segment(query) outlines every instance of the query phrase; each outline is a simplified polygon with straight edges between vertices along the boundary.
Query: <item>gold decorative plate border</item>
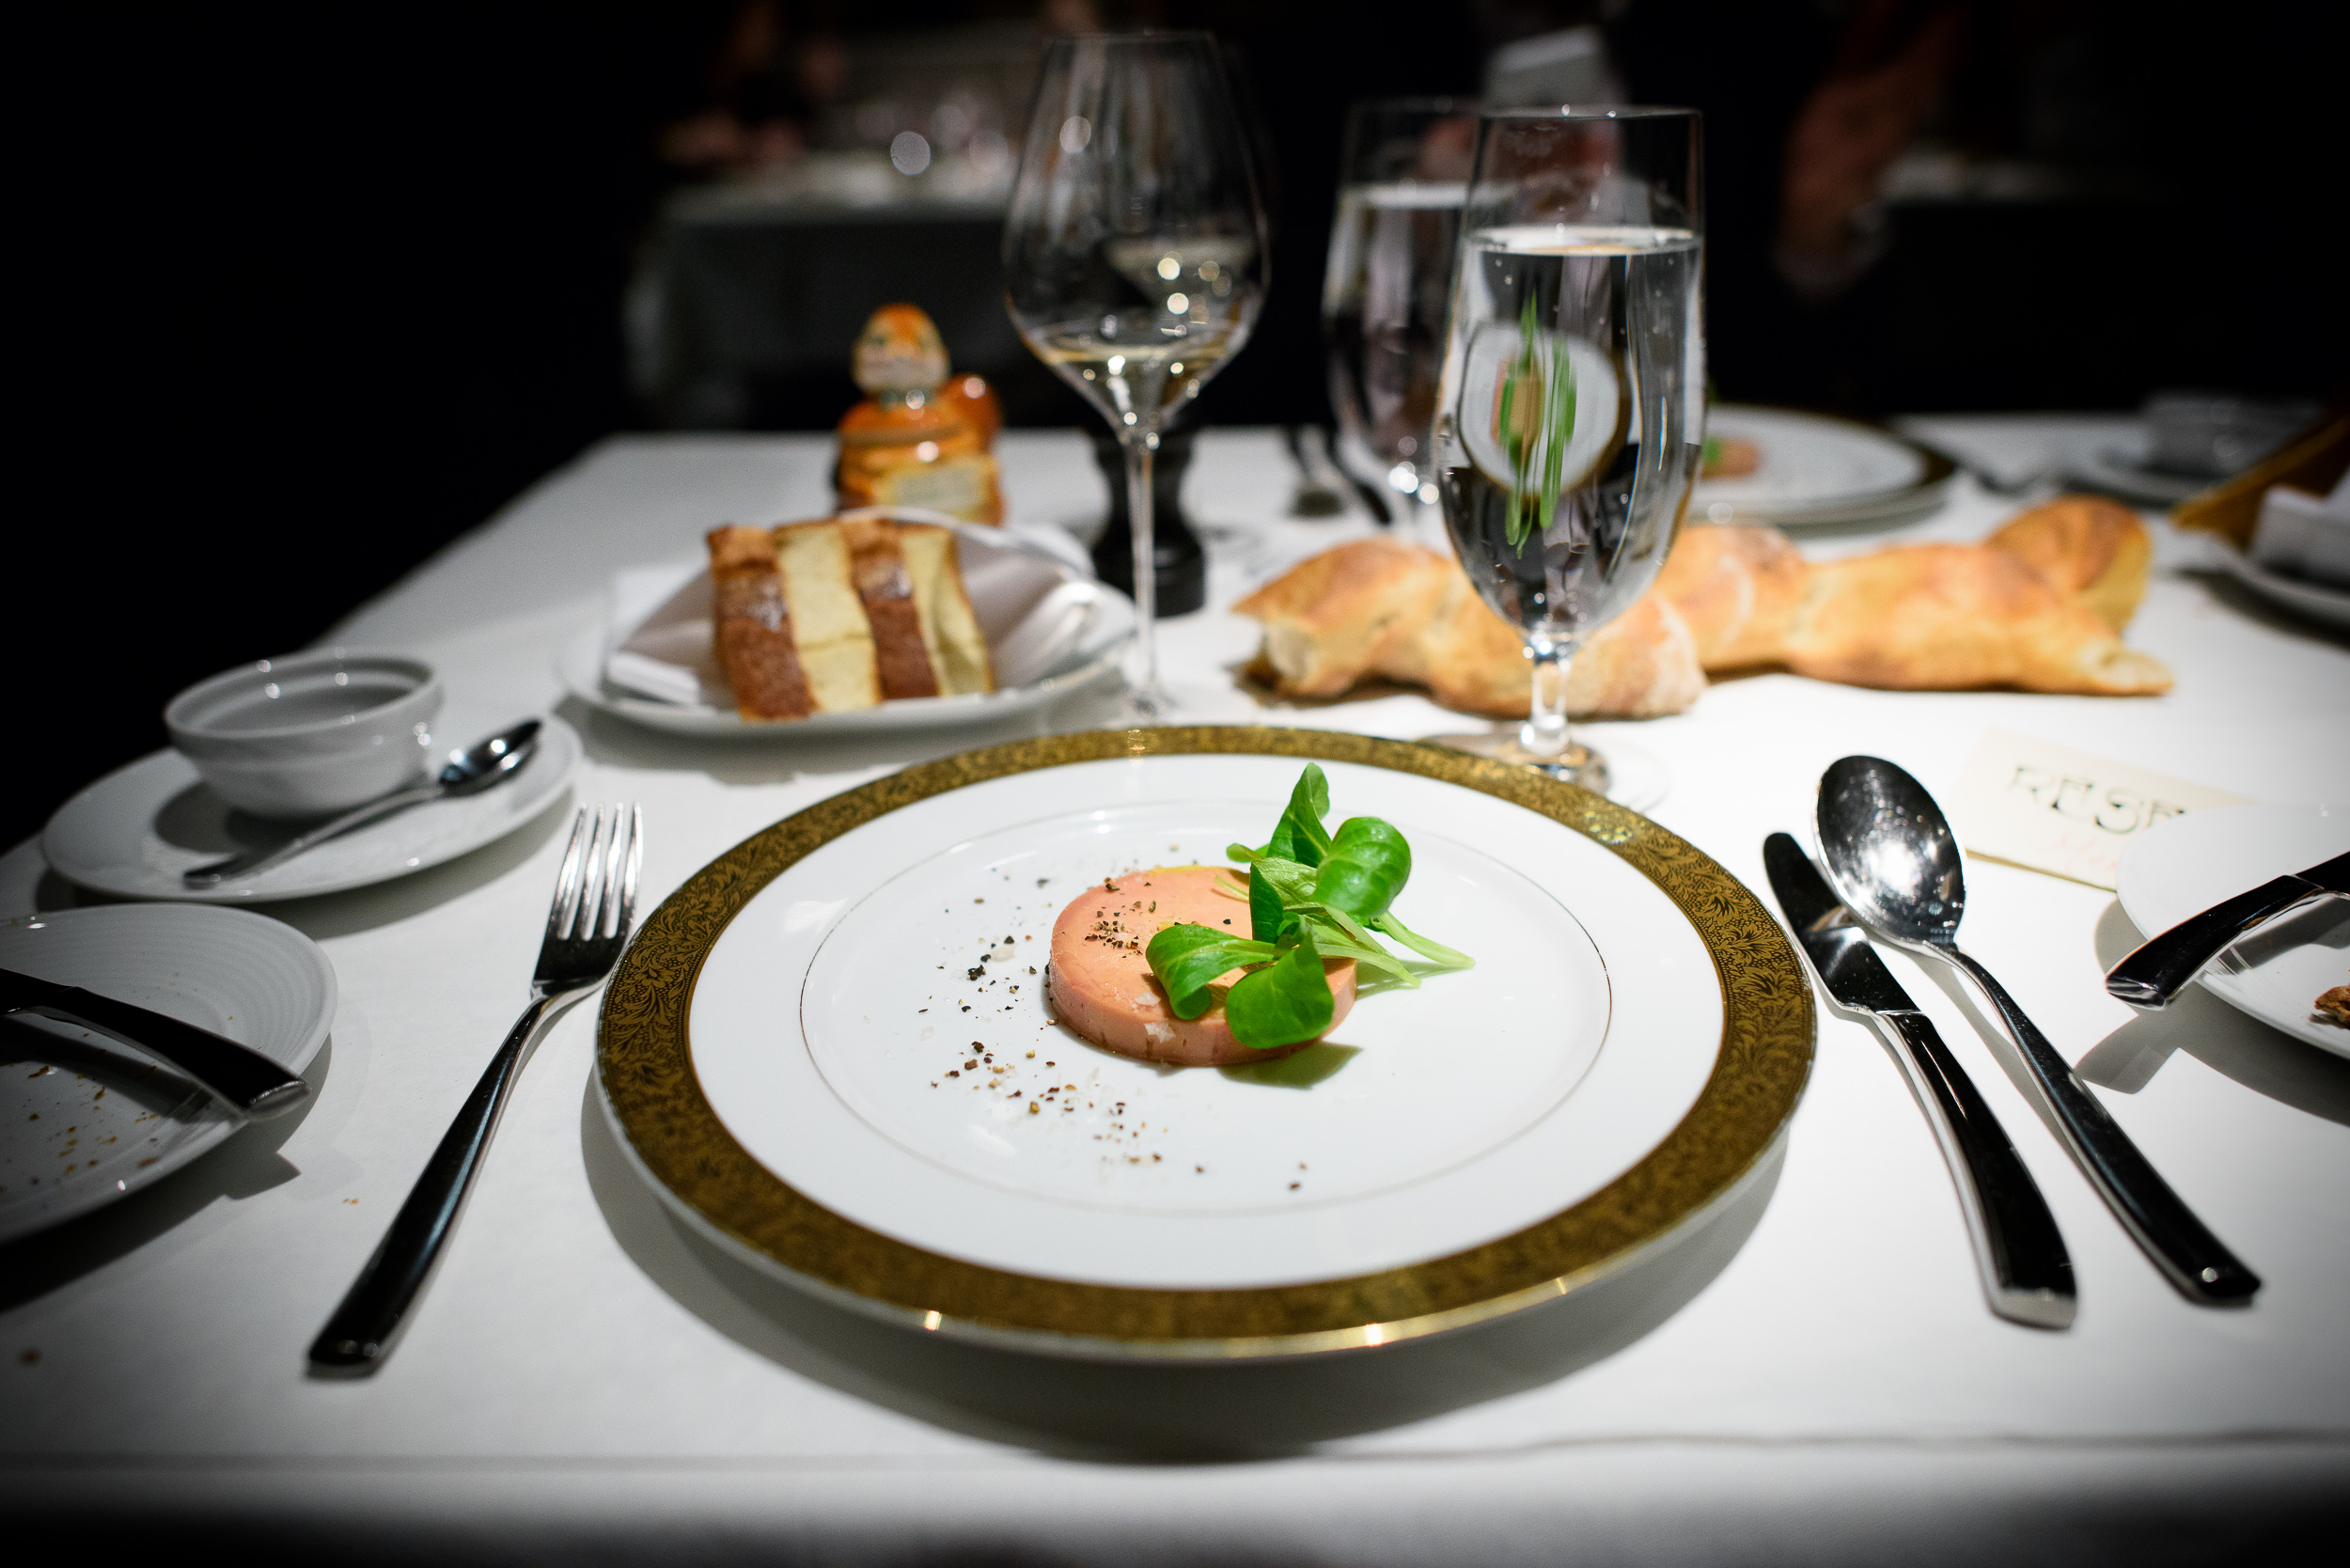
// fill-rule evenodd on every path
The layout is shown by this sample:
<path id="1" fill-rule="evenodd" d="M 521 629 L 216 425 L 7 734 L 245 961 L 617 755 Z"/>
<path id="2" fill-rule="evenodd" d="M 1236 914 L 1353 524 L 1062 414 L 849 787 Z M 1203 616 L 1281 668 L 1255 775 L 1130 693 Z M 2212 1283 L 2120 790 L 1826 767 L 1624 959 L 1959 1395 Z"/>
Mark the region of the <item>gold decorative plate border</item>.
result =
<path id="1" fill-rule="evenodd" d="M 1801 1096 L 1813 1057 L 1815 1021 L 1810 981 L 1775 919 L 1744 886 L 1694 846 L 1637 813 L 1528 770 L 1434 747 L 1338 732 L 1248 727 L 1198 727 L 1074 733 L 1002 745 L 921 764 L 822 802 L 754 835 L 696 873 L 646 920 L 607 986 L 599 1022 L 598 1067 L 605 1103 L 636 1163 L 688 1220 L 824 1295 L 918 1327 L 1030 1348 L 1120 1356 L 1236 1357 L 1283 1356 L 1378 1344 L 1465 1325 L 1560 1295 L 1601 1276 L 1730 1192 L 1772 1148 Z M 966 786 L 1011 775 L 1109 758 L 1205 754 L 1267 755 L 1368 764 L 1449 782 L 1509 801 L 1558 822 L 1611 850 L 1660 888 L 1689 920 L 1716 963 L 1725 1018 L 1716 1064 L 1693 1106 L 1655 1149 L 1596 1194 L 1522 1231 L 1457 1253 L 1357 1277 L 1272 1288 L 1164 1290 L 1076 1283 L 985 1267 L 894 1240 L 814 1202 L 760 1164 L 728 1133 L 704 1096 L 692 1064 L 686 1020 L 701 964 L 731 919 L 760 889 L 814 849 L 895 809 Z"/>

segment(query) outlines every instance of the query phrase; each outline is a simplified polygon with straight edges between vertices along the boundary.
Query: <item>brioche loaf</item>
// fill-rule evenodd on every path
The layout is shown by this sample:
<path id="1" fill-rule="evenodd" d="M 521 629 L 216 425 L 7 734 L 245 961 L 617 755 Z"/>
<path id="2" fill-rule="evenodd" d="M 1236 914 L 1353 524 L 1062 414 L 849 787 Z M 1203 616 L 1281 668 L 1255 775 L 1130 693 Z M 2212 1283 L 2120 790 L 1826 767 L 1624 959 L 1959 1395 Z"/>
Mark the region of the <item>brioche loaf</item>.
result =
<path id="1" fill-rule="evenodd" d="M 717 654 L 744 718 L 768 720 L 873 707 L 885 699 L 984 692 L 995 689 L 989 652 L 962 582 L 955 539 L 949 528 L 871 518 L 850 518 L 790 524 L 768 530 L 729 525 L 709 535 Z"/>

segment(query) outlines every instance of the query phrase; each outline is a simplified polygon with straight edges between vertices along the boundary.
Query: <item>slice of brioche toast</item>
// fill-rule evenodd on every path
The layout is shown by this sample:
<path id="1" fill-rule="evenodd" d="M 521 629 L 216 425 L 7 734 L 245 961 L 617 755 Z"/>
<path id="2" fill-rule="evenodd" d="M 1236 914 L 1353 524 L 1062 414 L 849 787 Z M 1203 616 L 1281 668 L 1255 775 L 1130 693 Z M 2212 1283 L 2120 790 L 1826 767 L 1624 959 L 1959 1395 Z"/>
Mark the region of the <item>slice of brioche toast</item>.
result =
<path id="1" fill-rule="evenodd" d="M 783 719 L 873 707 L 885 699 L 983 693 L 995 689 L 990 654 L 963 583 L 955 533 L 942 526 L 854 517 L 789 524 L 769 530 L 728 525 L 709 535 L 715 605 L 717 655 L 745 719 Z"/>

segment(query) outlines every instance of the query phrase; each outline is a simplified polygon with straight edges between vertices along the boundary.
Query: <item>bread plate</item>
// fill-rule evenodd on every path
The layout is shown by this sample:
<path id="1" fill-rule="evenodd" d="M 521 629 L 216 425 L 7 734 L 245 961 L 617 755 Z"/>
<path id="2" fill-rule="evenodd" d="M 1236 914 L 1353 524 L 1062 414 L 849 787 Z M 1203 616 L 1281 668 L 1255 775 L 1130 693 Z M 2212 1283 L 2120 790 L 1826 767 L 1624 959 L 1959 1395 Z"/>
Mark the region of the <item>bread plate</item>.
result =
<path id="1" fill-rule="evenodd" d="M 1000 745 L 911 768 L 783 820 L 712 862 L 651 914 L 609 984 L 598 1027 L 601 1100 L 622 1150 L 681 1221 L 756 1269 L 849 1308 L 918 1330 L 1032 1353 L 1116 1360 L 1280 1358 L 1385 1344 L 1502 1318 L 1617 1274 L 1721 1210 L 1766 1168 L 1809 1075 L 1814 1040 L 1810 990 L 1778 926 L 1748 891 L 1690 844 L 1601 797 L 1517 768 L 1434 748 L 1337 732 L 1209 727 L 1069 734 Z M 1166 1070 L 1089 1046 L 1045 1013 L 1042 971 L 1054 918 L 1070 898 L 1111 873 L 1223 856 L 1228 841 L 1264 839 L 1308 759 L 1327 771 L 1334 816 L 1383 815 L 1410 837 L 1415 866 L 1397 912 L 1477 958 L 1477 968 L 1364 998 L 1329 1040 L 1274 1062 Z"/>
<path id="2" fill-rule="evenodd" d="M 2222 807 L 2185 813 L 2133 839 L 2117 868 L 2117 897 L 2126 917 L 2149 937 L 2264 882 L 2350 852 L 2350 812 L 2339 805 Z M 2350 1030 L 2323 1018 L 2311 1005 L 2320 992 L 2350 981 L 2350 902 L 2332 898 L 2284 915 L 2254 930 L 2220 954 L 2198 978 L 2203 988 L 2251 1017 L 2337 1056 L 2350 1057 Z"/>
<path id="3" fill-rule="evenodd" d="M 778 721 L 745 721 L 732 705 L 710 648 L 708 572 L 704 560 L 682 560 L 621 575 L 604 618 L 567 637 L 557 652 L 556 671 L 568 691 L 591 708 L 635 724 L 674 733 L 707 737 L 816 740 L 854 734 L 982 723 L 1033 709 L 1116 669 L 1134 634 L 1135 613 L 1127 597 L 1092 579 L 1081 550 L 1056 530 L 981 526 L 916 509 L 891 508 L 859 513 L 954 528 L 966 588 L 1004 683 L 991 693 L 886 700 L 873 707 Z M 649 619 L 668 618 L 675 666 L 697 665 L 699 674 L 658 697 L 615 679 L 616 655 Z"/>
<path id="4" fill-rule="evenodd" d="M 1756 472 L 1734 478 L 1700 478 L 1693 488 L 1690 517 L 1766 523 L 1781 527 L 1905 521 L 1930 514 L 1943 505 L 1956 466 L 1945 455 L 1884 430 L 1846 420 L 1790 410 L 1722 403 L 1708 411 L 1707 440 L 1752 442 L 1761 455 Z"/>
<path id="5" fill-rule="evenodd" d="M 297 1074 L 307 1069 L 325 1042 L 337 1009 L 337 982 L 329 960 L 311 939 L 283 922 L 240 910 L 146 902 L 68 910 L 0 920 L 0 965 L 112 996 L 226 1035 Z M 81 1026 L 19 1014 L 0 1121 L 0 1244 L 119 1200 L 186 1166 L 246 1125 L 196 1085 L 129 1047 Z"/>

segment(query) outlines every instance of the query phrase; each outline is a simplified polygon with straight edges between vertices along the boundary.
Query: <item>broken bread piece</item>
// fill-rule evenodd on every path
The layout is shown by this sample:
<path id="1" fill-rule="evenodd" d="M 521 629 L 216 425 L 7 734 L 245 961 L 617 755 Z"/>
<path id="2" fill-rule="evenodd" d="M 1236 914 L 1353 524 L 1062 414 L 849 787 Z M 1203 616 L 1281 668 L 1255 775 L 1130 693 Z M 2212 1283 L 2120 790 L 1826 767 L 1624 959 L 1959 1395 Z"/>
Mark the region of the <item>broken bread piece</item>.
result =
<path id="1" fill-rule="evenodd" d="M 993 663 L 962 580 L 955 536 L 948 528 L 870 516 L 787 524 L 768 530 L 729 525 L 710 534 L 717 656 L 744 718 L 758 720 L 789 719 L 873 707 L 888 699 L 992 692 Z"/>

